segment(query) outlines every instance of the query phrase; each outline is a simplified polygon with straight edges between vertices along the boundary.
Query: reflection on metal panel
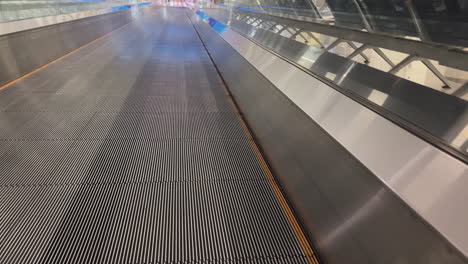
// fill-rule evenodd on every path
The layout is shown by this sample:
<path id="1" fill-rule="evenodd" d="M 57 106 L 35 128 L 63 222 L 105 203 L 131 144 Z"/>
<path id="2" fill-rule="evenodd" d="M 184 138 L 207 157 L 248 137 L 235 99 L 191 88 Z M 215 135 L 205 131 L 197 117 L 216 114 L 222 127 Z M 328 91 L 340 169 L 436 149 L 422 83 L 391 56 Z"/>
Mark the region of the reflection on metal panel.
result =
<path id="1" fill-rule="evenodd" d="M 131 21 L 133 13 L 129 10 L 124 11 L 95 16 L 77 20 L 69 23 L 61 23 L 41 28 L 9 34 L 0 37 L 0 70 L 0 86 L 21 76 L 28 73 L 41 66 L 48 63 L 85 44 L 96 39 L 105 34 L 126 24 Z"/>
<path id="2" fill-rule="evenodd" d="M 235 30 L 243 35 L 253 39 L 264 46 L 296 63 L 309 71 L 330 81 L 364 99 L 373 103 L 405 120 L 411 127 L 416 126 L 424 132 L 428 132 L 444 144 L 453 148 L 456 154 L 462 157 L 466 155 L 468 138 L 468 134 L 464 129 L 468 121 L 468 103 L 463 98 L 458 98 L 456 93 L 460 89 L 429 88 L 401 78 L 394 74 L 386 73 L 393 68 L 399 68 L 395 73 L 404 73 L 419 77 L 418 70 L 404 63 L 393 64 L 392 60 L 399 56 L 404 60 L 405 55 L 366 45 L 356 46 L 354 42 L 328 37 L 322 34 L 315 34 L 312 40 L 320 45 L 312 45 L 297 40 L 297 36 L 306 32 L 286 26 L 281 26 L 273 17 L 269 20 L 261 16 L 261 21 L 254 25 L 251 20 L 257 18 L 255 14 L 250 14 L 242 12 L 228 12 L 224 10 L 206 9 L 207 14 L 216 17 Z M 376 99 L 374 90 L 386 94 L 386 100 Z M 294 30 L 292 36 L 286 37 L 280 33 L 286 32 L 288 28 Z M 381 66 L 385 66 L 387 70 L 382 70 Z M 412 61 L 420 63 L 424 67 L 423 63 L 419 61 Z M 432 72 L 428 70 L 431 77 Z M 429 61 L 421 59 L 425 62 Z"/>

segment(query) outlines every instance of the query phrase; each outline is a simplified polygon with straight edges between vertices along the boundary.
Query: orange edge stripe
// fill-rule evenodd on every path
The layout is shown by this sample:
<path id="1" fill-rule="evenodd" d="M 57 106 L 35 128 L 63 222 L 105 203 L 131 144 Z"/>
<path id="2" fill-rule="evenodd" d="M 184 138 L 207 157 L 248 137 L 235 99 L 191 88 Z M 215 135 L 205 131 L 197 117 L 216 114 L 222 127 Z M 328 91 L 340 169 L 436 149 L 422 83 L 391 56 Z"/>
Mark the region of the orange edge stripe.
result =
<path id="1" fill-rule="evenodd" d="M 0 87 L 0 91 L 19 81 L 37 72 L 54 63 L 71 54 L 97 41 L 106 37 L 112 33 L 113 33 L 123 28 L 133 22 L 134 21 L 131 21 L 126 24 L 121 26 L 120 27 L 109 32 L 96 39 L 89 42 L 65 54 L 35 69 L 30 72 L 23 75 L 13 80 L 8 82 Z"/>
<path id="2" fill-rule="evenodd" d="M 253 138 L 244 120 L 240 114 L 239 110 L 235 104 L 232 97 L 226 87 L 223 85 L 227 95 L 229 101 L 232 107 L 235 111 L 235 113 L 248 140 L 262 169 L 266 176 L 269 184 L 289 224 L 292 229 L 295 236 L 298 242 L 306 257 L 307 263 L 312 264 L 319 264 L 318 260 L 315 255 L 312 248 L 309 243 L 297 220 L 287 202 L 281 190 L 277 184 L 265 160 Z"/>

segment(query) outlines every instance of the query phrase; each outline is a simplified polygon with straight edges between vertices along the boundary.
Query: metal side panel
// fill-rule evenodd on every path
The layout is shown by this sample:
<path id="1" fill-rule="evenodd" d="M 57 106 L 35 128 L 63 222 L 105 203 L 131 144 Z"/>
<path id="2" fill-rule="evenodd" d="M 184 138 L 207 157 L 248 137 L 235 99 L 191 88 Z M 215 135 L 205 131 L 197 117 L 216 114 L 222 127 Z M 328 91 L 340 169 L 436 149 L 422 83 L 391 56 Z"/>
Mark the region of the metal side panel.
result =
<path id="1" fill-rule="evenodd" d="M 52 25 L 71 21 L 105 14 L 112 13 L 112 8 L 105 9 L 89 10 L 64 14 L 50 15 L 37 17 L 18 20 L 14 20 L 5 22 L 1 22 L 0 32 L 0 36 L 13 33 Z"/>
<path id="2" fill-rule="evenodd" d="M 37 68 L 52 61 L 85 44 L 130 22 L 132 18 L 132 10 L 124 10 L 124 11 L 90 17 L 20 32 L 6 35 L 0 36 L 0 86 L 21 76 L 28 73 Z"/>
<path id="3" fill-rule="evenodd" d="M 234 18 L 237 17 L 221 9 L 204 9 L 203 12 L 225 24 L 229 24 L 230 28 L 242 35 L 255 41 L 264 47 L 283 56 L 308 70 L 312 73 L 328 80 L 333 79 L 342 91 L 356 99 L 361 100 L 376 111 L 392 113 L 386 116 L 413 132 L 455 155 L 464 161 L 464 138 L 468 138 L 468 133 L 462 132 L 468 121 L 468 103 L 461 99 L 426 87 L 396 76 L 356 62 L 316 47 L 307 45 L 264 29 L 253 26 Z M 278 23 L 273 20 L 264 23 Z M 373 108 L 372 103 L 379 106 Z"/>
<path id="4" fill-rule="evenodd" d="M 252 44 L 245 44 L 247 40 L 229 29 L 218 25 L 213 29 L 195 14 L 193 20 L 215 62 L 280 180 L 302 219 L 323 260 L 329 263 L 425 263 L 466 263 L 466 258 L 446 240 L 450 240 L 461 250 L 466 249 L 462 243 L 465 237 L 466 209 L 462 206 L 467 176 L 466 166 L 462 164 L 353 101 L 349 99 L 285 62 L 279 67 L 272 67 L 280 59 Z M 400 136 L 404 141 L 390 141 Z M 216 21 L 210 21 L 211 26 L 216 25 Z M 444 192 L 451 189 L 451 196 Z"/>

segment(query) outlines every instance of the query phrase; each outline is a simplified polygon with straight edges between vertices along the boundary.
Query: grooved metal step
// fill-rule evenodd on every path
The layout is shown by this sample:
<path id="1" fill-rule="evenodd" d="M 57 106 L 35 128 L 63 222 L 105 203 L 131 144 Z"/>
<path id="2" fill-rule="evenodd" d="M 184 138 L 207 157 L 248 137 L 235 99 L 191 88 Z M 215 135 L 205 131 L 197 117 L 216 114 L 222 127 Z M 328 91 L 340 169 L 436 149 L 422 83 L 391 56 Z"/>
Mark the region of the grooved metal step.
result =
<path id="1" fill-rule="evenodd" d="M 73 141 L 69 140 L 41 141 L 13 141 L 3 147 L 0 153 L 0 159 L 5 162 L 0 164 L 0 169 L 6 176 L 0 178 L 0 187 L 12 186 L 77 184 L 151 182 L 223 180 L 254 180 L 265 179 L 264 174 L 247 140 L 227 139 L 210 139 L 202 140 L 198 139 L 138 140 L 119 140 L 85 140 Z"/>
<path id="2" fill-rule="evenodd" d="M 0 263 L 310 263 L 311 251 L 304 248 L 304 238 L 299 236 L 297 224 L 291 222 L 291 213 L 285 210 L 285 201 L 277 195 L 279 191 L 253 144 L 252 140 L 243 128 L 236 110 L 230 103 L 222 83 L 183 9 L 155 8 L 125 28 L 66 57 L 0 92 Z"/>
<path id="3" fill-rule="evenodd" d="M 61 186 L 29 187 L 28 193 L 11 191 L 2 198 L 7 199 L 8 215 L 1 214 L 1 218 L 13 223 L 7 228 L 3 227 L 2 234 L 9 233 L 8 237 L 1 237 L 0 262 L 5 263 L 26 263 L 34 261 L 52 263 L 156 263 L 253 262 L 304 263 L 303 255 L 274 197 L 268 194 L 271 188 L 265 180 L 243 181 L 215 181 L 114 184 L 71 185 Z M 21 247 L 26 254 L 12 254 Z M 16 203 L 22 203 L 20 207 L 15 207 Z"/>

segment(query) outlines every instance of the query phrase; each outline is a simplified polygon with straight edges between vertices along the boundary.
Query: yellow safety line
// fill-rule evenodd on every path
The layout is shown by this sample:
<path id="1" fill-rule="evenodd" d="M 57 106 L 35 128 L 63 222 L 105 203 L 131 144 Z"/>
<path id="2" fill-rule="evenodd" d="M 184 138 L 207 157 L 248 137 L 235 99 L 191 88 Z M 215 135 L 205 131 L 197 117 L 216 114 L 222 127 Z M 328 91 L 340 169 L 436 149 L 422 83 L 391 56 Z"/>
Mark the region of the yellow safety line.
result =
<path id="1" fill-rule="evenodd" d="M 133 22 L 134 21 L 131 21 L 126 24 L 112 31 L 105 34 L 100 37 L 85 44 L 49 62 L 37 68 L 32 71 L 21 76 L 13 80 L 8 82 L 0 87 L 0 90 L 4 89 L 20 80 L 21 80 L 37 72 L 54 63 L 71 54 L 95 42 L 110 35 L 110 34 L 122 29 L 123 28 Z"/>
<path id="2" fill-rule="evenodd" d="M 287 202 L 281 190 L 277 184 L 265 160 L 253 138 L 244 120 L 240 114 L 239 110 L 233 100 L 227 88 L 223 85 L 227 95 L 229 101 L 234 111 L 249 142 L 251 147 L 254 151 L 257 159 L 261 166 L 261 167 L 267 178 L 267 180 L 288 222 L 292 229 L 294 234 L 306 257 L 307 263 L 312 264 L 318 264 L 318 261 L 305 235 L 297 221 L 297 220 Z"/>

